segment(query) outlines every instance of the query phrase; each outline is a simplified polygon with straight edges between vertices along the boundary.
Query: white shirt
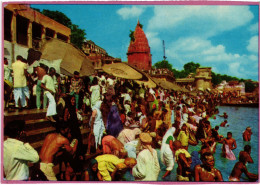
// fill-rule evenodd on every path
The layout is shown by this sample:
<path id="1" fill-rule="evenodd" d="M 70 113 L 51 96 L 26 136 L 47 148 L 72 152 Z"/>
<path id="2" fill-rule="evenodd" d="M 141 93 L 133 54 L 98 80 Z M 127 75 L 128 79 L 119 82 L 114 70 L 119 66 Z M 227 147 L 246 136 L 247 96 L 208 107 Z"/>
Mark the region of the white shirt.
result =
<path id="1" fill-rule="evenodd" d="M 130 101 L 128 102 L 131 103 L 131 96 L 129 94 L 125 93 L 126 94 L 123 94 L 120 96 L 124 98 L 123 102 L 125 103 L 126 101 Z"/>
<path id="2" fill-rule="evenodd" d="M 56 90 L 55 92 L 55 86 L 53 78 L 47 74 L 45 75 L 44 76 L 41 82 L 41 83 L 45 84 L 45 87 L 50 90 L 54 92 L 55 94 Z M 46 90 L 45 93 L 47 92 Z"/>
<path id="3" fill-rule="evenodd" d="M 110 78 L 108 78 L 107 81 L 110 86 L 114 85 L 114 80 L 113 80 Z"/>
<path id="4" fill-rule="evenodd" d="M 156 150 L 153 149 L 153 155 L 148 149 L 144 149 L 138 154 L 137 159 L 137 163 L 134 167 L 132 172 L 134 177 L 135 177 L 135 180 L 140 181 L 157 181 L 160 170 L 160 167 L 158 159 Z"/>
<path id="5" fill-rule="evenodd" d="M 94 85 L 90 87 L 91 97 L 91 107 L 95 105 L 96 102 L 100 100 L 100 86 L 98 85 Z"/>
<path id="6" fill-rule="evenodd" d="M 31 161 L 29 162 L 35 163 L 39 161 L 39 156 L 36 150 L 28 143 L 24 143 L 21 141 L 12 138 L 8 138 L 4 143 L 3 158 L 4 167 L 4 171 L 7 180 L 28 180 L 29 176 L 29 170 L 27 162 Z"/>

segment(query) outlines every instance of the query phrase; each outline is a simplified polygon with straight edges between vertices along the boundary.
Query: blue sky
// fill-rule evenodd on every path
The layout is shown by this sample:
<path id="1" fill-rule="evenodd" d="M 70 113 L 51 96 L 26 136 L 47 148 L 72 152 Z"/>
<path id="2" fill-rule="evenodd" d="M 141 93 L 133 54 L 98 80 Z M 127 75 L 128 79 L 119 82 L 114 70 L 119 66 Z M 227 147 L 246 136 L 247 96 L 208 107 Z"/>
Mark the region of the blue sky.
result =
<path id="1" fill-rule="evenodd" d="M 98 45 L 103 48 L 112 56 L 127 61 L 127 52 L 130 40 L 129 36 L 130 30 L 135 30 L 138 19 L 143 26 L 143 29 L 148 39 L 151 50 L 153 64 L 163 59 L 162 39 L 165 41 L 167 59 L 177 70 L 183 70 L 183 65 L 191 61 L 199 63 L 204 67 L 212 67 L 212 71 L 217 73 L 229 75 L 247 79 L 258 80 L 258 53 L 259 5 L 231 5 L 227 6 L 207 5 L 122 5 L 112 5 L 78 4 L 39 5 L 33 4 L 30 6 L 41 9 L 57 10 L 62 12 L 70 18 L 73 23 L 79 25 L 80 29 L 85 29 L 87 39 L 93 41 Z"/>

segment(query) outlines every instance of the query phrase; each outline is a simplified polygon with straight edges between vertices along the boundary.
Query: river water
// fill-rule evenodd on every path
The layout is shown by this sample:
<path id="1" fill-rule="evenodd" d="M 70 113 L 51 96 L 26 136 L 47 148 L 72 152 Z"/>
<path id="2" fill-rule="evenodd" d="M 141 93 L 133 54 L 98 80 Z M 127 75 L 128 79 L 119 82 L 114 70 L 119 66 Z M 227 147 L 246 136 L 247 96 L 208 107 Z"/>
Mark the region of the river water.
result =
<path id="1" fill-rule="evenodd" d="M 259 108 L 244 107 L 218 106 L 219 111 L 219 115 L 222 115 L 225 111 L 228 115 L 228 120 L 227 118 L 228 123 L 225 128 L 220 126 L 219 133 L 225 137 L 227 136 L 227 132 L 232 132 L 233 136 L 237 143 L 237 148 L 233 151 L 237 159 L 235 161 L 231 161 L 222 157 L 221 158 L 222 149 L 222 144 L 217 143 L 216 149 L 216 153 L 214 154 L 215 160 L 215 167 L 221 171 L 224 181 L 228 181 L 228 178 L 236 162 L 238 162 L 238 158 L 239 152 L 243 150 L 245 145 L 248 144 L 252 146 L 251 154 L 252 160 L 253 158 L 254 163 L 250 164 L 251 163 L 247 164 L 248 171 L 252 173 L 258 173 L 259 164 L 258 160 L 259 152 L 259 124 L 258 126 L 259 120 L 258 121 Z M 253 134 L 250 142 L 244 142 L 242 135 L 243 132 L 249 125 L 252 129 Z M 161 169 L 158 179 L 158 181 L 162 181 L 162 177 L 165 172 L 165 167 L 162 163 L 160 159 L 160 149 L 156 149 L 157 151 Z M 175 162 L 174 168 L 169 176 L 164 179 L 164 181 L 176 181 L 176 173 L 177 165 Z M 224 118 L 216 115 L 216 119 L 210 118 L 212 128 L 224 121 Z M 199 151 L 201 147 L 201 142 L 196 146 L 189 146 L 189 153 L 195 150 Z M 126 180 L 131 181 L 135 179 L 128 173 Z M 240 181 L 248 181 L 247 177 L 243 174 Z"/>
<path id="2" fill-rule="evenodd" d="M 233 151 L 237 159 L 234 161 L 229 160 L 225 158 L 221 157 L 222 149 L 222 144 L 217 143 L 216 149 L 216 153 L 214 154 L 215 160 L 215 167 L 221 171 L 224 181 L 228 181 L 229 176 L 236 162 L 238 162 L 238 158 L 239 152 L 243 150 L 245 145 L 247 144 L 251 145 L 252 149 L 251 152 L 251 156 L 254 162 L 253 164 L 247 164 L 248 171 L 254 173 L 258 173 L 259 164 L 258 162 L 259 150 L 258 145 L 259 147 L 259 122 L 258 118 L 259 110 L 258 108 L 244 107 L 218 106 L 219 111 L 219 115 L 223 115 L 223 112 L 226 112 L 228 115 L 228 120 L 227 118 L 228 124 L 224 127 L 220 127 L 219 134 L 225 137 L 227 136 L 227 132 L 232 132 L 232 137 L 236 140 L 237 144 L 237 148 Z M 243 140 L 242 133 L 249 125 L 252 129 L 253 134 L 250 142 L 244 142 Z M 212 128 L 224 121 L 224 118 L 216 115 L 216 119 L 210 118 Z M 175 163 L 174 169 L 171 173 L 171 175 L 163 180 L 172 181 L 176 181 L 176 172 L 177 164 Z M 162 181 L 162 177 L 165 172 L 165 167 L 160 160 L 161 170 L 158 181 Z M 195 150 L 199 151 L 201 147 L 201 142 L 196 146 L 189 146 L 189 153 Z M 243 174 L 240 181 L 248 181 L 247 177 Z M 158 154 L 159 156 L 159 149 Z"/>

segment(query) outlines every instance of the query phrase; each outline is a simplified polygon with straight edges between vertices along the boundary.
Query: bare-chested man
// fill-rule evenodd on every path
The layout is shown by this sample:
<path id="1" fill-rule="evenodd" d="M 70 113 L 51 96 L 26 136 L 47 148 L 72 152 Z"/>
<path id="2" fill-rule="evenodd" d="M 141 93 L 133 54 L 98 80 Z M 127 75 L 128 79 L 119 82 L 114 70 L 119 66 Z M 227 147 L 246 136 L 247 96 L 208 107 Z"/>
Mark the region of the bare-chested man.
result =
<path id="1" fill-rule="evenodd" d="M 227 133 L 227 138 L 224 139 L 223 144 L 222 150 L 223 154 L 223 157 L 227 158 L 231 160 L 235 160 L 235 156 L 232 151 L 233 150 L 237 148 L 236 140 L 233 138 L 232 137 L 232 133 L 230 132 Z"/>
<path id="2" fill-rule="evenodd" d="M 220 127 L 225 127 L 227 123 L 227 120 L 224 120 L 220 125 Z"/>
<path id="3" fill-rule="evenodd" d="M 47 135 L 45 139 L 42 147 L 40 153 L 40 160 L 41 158 L 40 168 L 46 176 L 48 180 L 57 180 L 57 179 L 53 170 L 53 166 L 54 166 L 53 162 L 54 158 L 65 151 L 66 151 L 73 155 L 75 153 L 77 146 L 78 142 L 75 138 L 70 145 L 70 143 L 68 139 L 70 133 L 68 132 L 70 131 L 67 125 L 61 122 L 58 129 L 59 133 L 52 133 Z"/>
<path id="4" fill-rule="evenodd" d="M 246 141 L 250 141 L 251 140 L 252 130 L 251 132 L 251 127 L 247 127 L 245 131 L 243 133 L 243 140 Z"/>
<path id="5" fill-rule="evenodd" d="M 222 175 L 220 171 L 214 167 L 215 162 L 212 153 L 208 152 L 204 152 L 201 157 L 202 165 L 197 165 L 195 168 L 195 181 L 202 181 L 206 182 L 219 181 L 223 181 Z"/>
<path id="6" fill-rule="evenodd" d="M 244 151 L 241 151 L 239 155 L 239 162 L 236 163 L 233 169 L 229 178 L 229 181 L 234 181 L 232 182 L 240 181 L 240 176 L 241 178 L 242 173 L 246 173 L 245 174 L 249 179 L 249 181 L 254 181 L 258 180 L 258 174 L 255 174 L 248 172 L 246 165 L 247 162 L 252 163 L 253 161 L 250 155 L 251 151 L 251 147 L 248 145 L 247 144 L 244 148 Z"/>
<path id="7" fill-rule="evenodd" d="M 125 158 L 127 156 L 127 152 L 124 148 L 124 146 L 118 139 L 113 136 L 109 135 L 108 135 L 104 137 L 103 137 L 102 141 L 103 153 L 106 154 L 111 154 L 115 155 L 120 158 Z"/>

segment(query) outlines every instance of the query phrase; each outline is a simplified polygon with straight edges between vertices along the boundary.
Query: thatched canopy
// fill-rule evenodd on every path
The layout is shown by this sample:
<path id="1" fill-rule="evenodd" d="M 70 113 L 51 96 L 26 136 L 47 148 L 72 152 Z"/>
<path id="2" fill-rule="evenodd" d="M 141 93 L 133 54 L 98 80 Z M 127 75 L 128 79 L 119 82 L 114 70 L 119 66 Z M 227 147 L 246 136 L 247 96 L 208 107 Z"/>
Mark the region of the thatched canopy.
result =
<path id="1" fill-rule="evenodd" d="M 152 78 L 158 85 L 165 89 L 177 91 L 181 91 L 184 92 L 184 89 L 179 86 L 178 85 L 171 82 L 167 81 L 163 79 L 157 78 Z"/>
<path id="2" fill-rule="evenodd" d="M 52 61 L 60 59 L 62 60 L 60 65 L 60 69 L 61 73 L 68 75 L 71 75 L 76 71 L 80 72 L 81 76 L 86 76 L 90 75 L 94 73 L 94 68 L 91 62 L 83 52 L 71 44 L 63 42 L 63 41 L 56 39 L 51 39 L 44 44 L 41 49 L 42 54 L 41 59 L 46 59 L 44 60 Z"/>
<path id="3" fill-rule="evenodd" d="M 137 80 L 143 78 L 143 74 L 138 71 L 129 65 L 125 63 L 114 63 L 112 64 L 105 64 L 102 68 L 105 72 L 116 77 L 118 77 L 126 79 Z"/>

